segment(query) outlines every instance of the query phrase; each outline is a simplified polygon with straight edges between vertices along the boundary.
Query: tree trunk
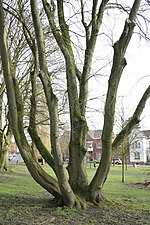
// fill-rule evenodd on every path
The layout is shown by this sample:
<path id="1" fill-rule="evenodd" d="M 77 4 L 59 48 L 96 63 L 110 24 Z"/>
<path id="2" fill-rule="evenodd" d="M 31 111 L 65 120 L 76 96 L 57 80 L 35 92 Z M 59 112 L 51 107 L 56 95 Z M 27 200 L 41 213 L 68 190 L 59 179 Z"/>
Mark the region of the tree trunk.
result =
<path id="1" fill-rule="evenodd" d="M 5 126 L 4 128 L 2 124 L 3 122 L 2 116 L 3 110 L 2 106 L 3 100 L 3 95 L 5 90 L 5 86 L 4 81 L 1 85 L 0 90 L 0 170 L 6 170 L 4 171 L 10 170 L 10 168 L 8 160 L 8 149 L 10 144 L 11 138 L 9 138 L 9 133 L 8 131 L 6 135 L 4 135 L 5 130 Z"/>
<path id="2" fill-rule="evenodd" d="M 124 57 L 134 29 L 135 25 L 135 21 L 140 4 L 141 1 L 137 0 L 138 1 L 135 0 L 133 6 L 129 15 L 129 19 L 126 20 L 123 31 L 119 39 L 114 45 L 114 51 L 113 62 L 110 77 L 108 83 L 108 89 L 106 99 L 104 114 L 104 123 L 102 137 L 102 155 L 100 163 L 95 175 L 91 183 L 89 188 L 91 195 L 92 200 L 96 202 L 99 202 L 101 197 L 101 191 L 106 180 L 109 172 L 111 163 L 112 155 L 112 137 L 113 133 L 114 119 L 116 100 L 117 92 L 120 79 L 125 66 L 126 66 L 126 60 Z"/>
<path id="3" fill-rule="evenodd" d="M 10 170 L 10 166 L 8 160 L 8 151 L 6 150 L 2 150 L 0 154 L 0 170 L 9 171 Z"/>
<path id="4" fill-rule="evenodd" d="M 9 105 L 10 115 L 11 127 L 18 147 L 26 165 L 32 176 L 38 183 L 56 198 L 61 197 L 62 195 L 59 188 L 57 181 L 52 177 L 46 173 L 38 163 L 36 159 L 33 155 L 31 149 L 31 148 L 27 141 L 24 133 L 23 122 L 23 110 L 22 99 L 19 92 L 17 81 L 13 78 L 15 76 L 12 74 L 11 67 L 10 58 L 7 44 L 5 27 L 4 22 L 4 17 L 2 5 L 2 1 L 0 1 L 0 32 L 1 36 L 0 43 L 0 50 L 2 62 L 4 77 L 6 85 L 8 101 Z"/>
<path id="5" fill-rule="evenodd" d="M 5 170 L 5 171 L 9 170 L 8 155 L 8 149 L 6 148 L 4 148 L 4 134 L 2 130 L 0 133 L 0 170 Z"/>
<path id="6" fill-rule="evenodd" d="M 4 135 L 2 135 L 1 140 L 2 138 L 1 145 L 2 153 L 0 155 L 0 169 L 3 170 L 7 170 L 5 171 L 11 170 L 11 169 L 8 159 L 8 150 L 9 152 L 12 136 L 12 132 L 10 128 L 10 125 L 8 125 L 7 133 Z"/>
<path id="7" fill-rule="evenodd" d="M 81 11 L 82 23 L 85 29 L 86 42 L 85 55 L 82 72 L 80 72 L 76 65 L 71 41 L 70 39 L 69 28 L 65 20 L 64 9 L 63 5 L 65 1 L 61 0 L 53 1 L 42 0 L 43 6 L 48 18 L 51 29 L 58 45 L 64 57 L 66 69 L 67 88 L 69 103 L 71 130 L 69 149 L 69 158 L 68 173 L 67 175 L 58 141 L 58 100 L 52 85 L 52 77 L 48 70 L 46 54 L 44 34 L 40 17 L 37 0 L 30 0 L 34 30 L 35 34 L 33 38 L 26 33 L 28 29 L 25 26 L 25 21 L 22 22 L 24 27 L 26 39 L 34 57 L 35 69 L 34 73 L 35 77 L 39 75 L 42 83 L 49 112 L 51 128 L 50 129 L 50 134 L 52 150 L 52 155 L 48 154 L 47 150 L 39 138 L 36 129 L 35 123 L 36 105 L 34 105 L 36 101 L 36 91 L 32 85 L 32 93 L 29 132 L 37 147 L 43 156 L 54 171 L 57 178 L 55 179 L 43 170 L 39 164 L 25 136 L 23 124 L 23 108 L 22 97 L 20 93 L 19 87 L 12 70 L 11 59 L 7 44 L 4 22 L 4 18 L 2 6 L 2 0 L 0 0 L 0 47 L 1 57 L 8 98 L 12 130 L 18 147 L 26 165 L 33 178 L 44 188 L 57 199 L 56 200 L 64 205 L 69 206 L 85 207 L 87 201 L 93 202 L 97 204 L 102 200 L 102 190 L 110 168 L 112 155 L 114 147 L 119 143 L 123 136 L 112 143 L 112 138 L 116 99 L 118 87 L 123 70 L 126 65 L 125 54 L 133 32 L 136 17 L 141 0 L 135 0 L 129 16 L 125 23 L 124 29 L 119 39 L 114 45 L 114 54 L 111 72 L 108 84 L 108 90 L 106 99 L 103 131 L 102 136 L 102 155 L 100 163 L 95 175 L 90 184 L 88 183 L 85 165 L 86 148 L 85 147 L 87 129 L 86 116 L 85 117 L 88 92 L 88 82 L 90 74 L 93 55 L 97 38 L 99 35 L 99 29 L 108 0 L 102 0 L 98 9 L 98 1 L 93 1 L 91 18 L 88 25 L 84 15 L 84 4 L 81 0 Z M 149 95 L 149 89 L 148 89 L 136 111 L 133 119 L 123 131 L 123 135 L 127 131 L 131 131 L 133 124 L 137 123 L 141 111 L 139 107 L 144 108 L 145 102 Z M 55 2 L 57 2 L 57 11 L 58 19 L 55 23 Z"/>
<path id="8" fill-rule="evenodd" d="M 51 123 L 50 130 L 51 144 L 53 157 L 54 157 L 55 166 L 55 170 L 58 181 L 59 186 L 62 194 L 63 200 L 65 205 L 69 205 L 71 206 L 75 205 L 77 201 L 75 196 L 70 186 L 63 164 L 63 160 L 61 150 L 59 146 L 58 136 L 58 101 L 53 91 L 51 83 L 51 75 L 52 74 L 48 73 L 48 69 L 46 61 L 46 54 L 45 49 L 44 36 L 42 27 L 39 15 L 37 0 L 31 0 L 31 9 L 33 20 L 36 37 L 38 50 L 39 58 L 40 74 L 40 78 L 42 82 L 48 107 L 50 118 L 50 125 Z"/>

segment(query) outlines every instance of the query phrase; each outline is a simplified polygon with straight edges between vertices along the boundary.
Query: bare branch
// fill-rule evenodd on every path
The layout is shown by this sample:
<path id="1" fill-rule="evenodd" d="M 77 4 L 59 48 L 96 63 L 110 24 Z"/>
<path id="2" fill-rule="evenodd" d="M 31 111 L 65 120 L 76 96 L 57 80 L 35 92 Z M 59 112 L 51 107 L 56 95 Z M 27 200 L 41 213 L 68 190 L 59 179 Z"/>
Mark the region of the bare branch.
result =
<path id="1" fill-rule="evenodd" d="M 113 151 L 115 151 L 115 149 L 123 140 L 125 138 L 130 134 L 135 125 L 137 125 L 140 121 L 140 117 L 143 111 L 143 110 L 145 107 L 147 99 L 150 97 L 150 86 L 149 86 L 144 93 L 139 103 L 136 108 L 134 113 L 133 114 L 133 115 L 129 121 L 123 129 L 117 136 L 114 141 L 112 145 L 113 147 Z"/>

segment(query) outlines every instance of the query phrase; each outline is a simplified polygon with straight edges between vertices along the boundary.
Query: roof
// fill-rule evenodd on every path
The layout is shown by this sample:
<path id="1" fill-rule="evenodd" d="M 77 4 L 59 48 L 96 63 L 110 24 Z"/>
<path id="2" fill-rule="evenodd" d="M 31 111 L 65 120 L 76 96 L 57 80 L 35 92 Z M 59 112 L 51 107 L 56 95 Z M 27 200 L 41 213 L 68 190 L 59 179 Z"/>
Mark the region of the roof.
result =
<path id="1" fill-rule="evenodd" d="M 144 130 L 142 131 L 147 138 L 150 138 L 150 130 Z"/>
<path id="2" fill-rule="evenodd" d="M 90 137 L 92 136 L 88 133 L 87 132 L 86 141 L 93 141 L 93 137 Z"/>
<path id="3" fill-rule="evenodd" d="M 89 129 L 88 134 L 92 139 L 100 139 L 102 134 L 102 130 L 90 130 Z"/>

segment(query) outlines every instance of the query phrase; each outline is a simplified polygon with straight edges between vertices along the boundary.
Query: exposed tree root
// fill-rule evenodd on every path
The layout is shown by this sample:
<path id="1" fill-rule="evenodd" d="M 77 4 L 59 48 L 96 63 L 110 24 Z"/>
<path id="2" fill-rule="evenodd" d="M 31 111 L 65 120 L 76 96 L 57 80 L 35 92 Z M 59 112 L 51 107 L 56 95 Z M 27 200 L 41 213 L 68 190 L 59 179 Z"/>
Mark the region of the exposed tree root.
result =
<path id="1" fill-rule="evenodd" d="M 148 181 L 143 184 L 147 187 L 150 187 L 150 181 Z"/>
<path id="2" fill-rule="evenodd" d="M 6 167 L 0 167 L 0 171 L 3 172 L 12 172 L 12 170 L 10 166 Z"/>

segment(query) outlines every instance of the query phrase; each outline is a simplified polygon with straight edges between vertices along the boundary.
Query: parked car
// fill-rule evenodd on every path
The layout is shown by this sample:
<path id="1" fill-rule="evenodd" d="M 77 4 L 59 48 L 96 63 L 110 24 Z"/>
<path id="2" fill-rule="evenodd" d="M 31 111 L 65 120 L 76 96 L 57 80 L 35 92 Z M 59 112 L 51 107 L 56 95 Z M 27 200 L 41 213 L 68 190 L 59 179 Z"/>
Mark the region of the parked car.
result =
<path id="1" fill-rule="evenodd" d="M 118 165 L 122 164 L 122 160 L 119 158 L 115 158 L 112 160 L 112 164 L 118 164 Z"/>
<path id="2" fill-rule="evenodd" d="M 10 162 L 13 158 L 13 156 L 10 152 L 8 155 L 8 159 Z"/>
<path id="3" fill-rule="evenodd" d="M 18 154 L 16 154 L 10 162 L 12 164 L 20 164 L 24 163 L 24 161 L 21 155 L 20 154 L 19 152 Z"/>

